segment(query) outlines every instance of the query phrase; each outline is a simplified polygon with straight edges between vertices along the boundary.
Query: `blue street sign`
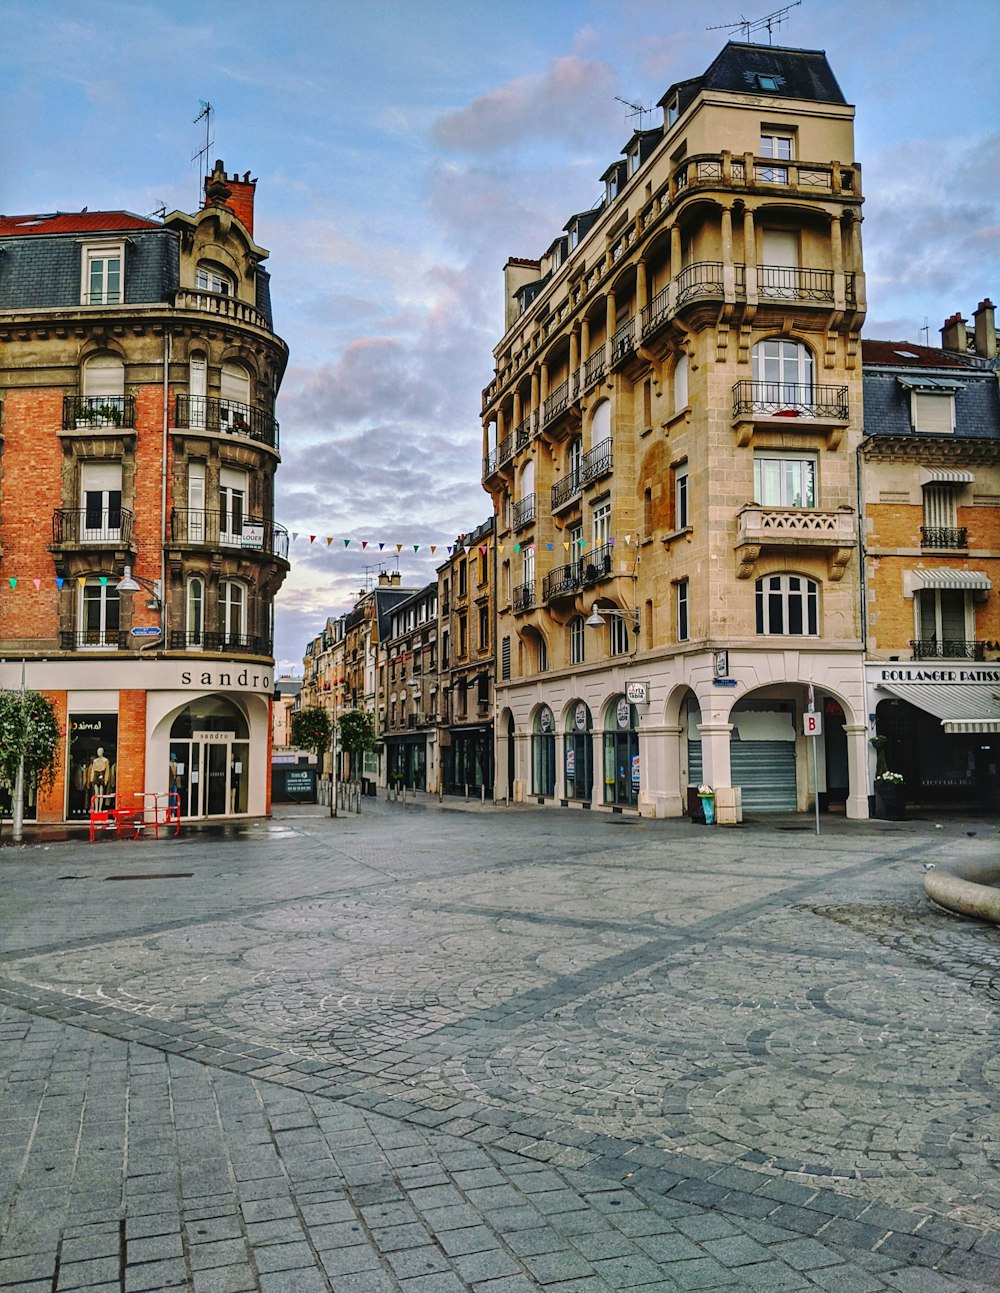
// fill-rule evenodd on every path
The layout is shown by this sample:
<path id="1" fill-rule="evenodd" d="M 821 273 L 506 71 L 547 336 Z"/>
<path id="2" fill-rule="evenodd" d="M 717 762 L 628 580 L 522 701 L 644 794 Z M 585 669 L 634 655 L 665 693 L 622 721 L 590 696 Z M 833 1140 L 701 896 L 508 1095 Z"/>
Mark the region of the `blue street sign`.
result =
<path id="1" fill-rule="evenodd" d="M 161 631 L 158 626 L 135 626 L 130 629 L 130 635 L 134 637 L 160 637 Z"/>

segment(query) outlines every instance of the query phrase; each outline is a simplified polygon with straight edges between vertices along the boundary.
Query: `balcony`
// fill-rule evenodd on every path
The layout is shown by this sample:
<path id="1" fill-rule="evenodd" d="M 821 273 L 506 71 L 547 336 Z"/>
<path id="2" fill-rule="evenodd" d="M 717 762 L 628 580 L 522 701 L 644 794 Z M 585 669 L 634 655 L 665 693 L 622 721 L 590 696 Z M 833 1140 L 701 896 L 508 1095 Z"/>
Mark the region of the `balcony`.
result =
<path id="1" fill-rule="evenodd" d="M 735 545 L 739 562 L 737 578 L 749 578 L 761 550 L 767 548 L 794 549 L 800 551 L 825 551 L 830 565 L 830 580 L 840 580 L 857 542 L 854 511 L 849 507 L 828 511 L 806 508 L 788 508 L 749 504 L 741 509 L 737 517 L 737 536 Z"/>
<path id="2" fill-rule="evenodd" d="M 177 310 L 195 311 L 201 314 L 207 314 L 239 323 L 249 324 L 270 332 L 272 328 L 270 320 L 254 307 L 229 294 L 215 293 L 204 290 L 180 290 L 175 293 L 174 304 Z"/>
<path id="3" fill-rule="evenodd" d="M 88 509 L 57 509 L 52 516 L 52 546 L 132 548 L 133 512 L 118 508 L 100 510 Z"/>
<path id="4" fill-rule="evenodd" d="M 512 606 L 514 613 L 520 613 L 530 610 L 535 605 L 534 582 L 527 582 L 515 587 L 512 591 Z"/>
<path id="5" fill-rule="evenodd" d="M 860 192 L 860 177 L 853 166 L 839 164 L 770 159 L 743 154 L 724 153 L 696 155 L 681 161 L 671 177 L 671 197 L 678 196 L 690 189 L 702 187 L 741 190 L 762 186 L 777 186 L 810 195 L 822 193 L 857 196 Z"/>
<path id="6" fill-rule="evenodd" d="M 633 353 L 635 346 L 635 336 L 636 328 L 635 319 L 631 319 L 617 330 L 612 339 L 611 350 L 611 362 L 613 367 L 623 362 Z"/>
<path id="7" fill-rule="evenodd" d="M 542 586 L 542 600 L 547 603 L 573 597 L 583 586 L 581 567 L 579 563 L 573 563 L 553 568 L 544 576 Z"/>
<path id="8" fill-rule="evenodd" d="M 169 649 L 174 651 L 209 652 L 248 654 L 268 657 L 272 655 L 272 643 L 270 638 L 263 635 L 219 632 L 190 632 L 179 630 L 172 630 L 169 635 Z"/>
<path id="9" fill-rule="evenodd" d="M 609 437 L 583 455 L 581 466 L 583 481 L 585 483 L 595 480 L 611 471 L 612 463 L 612 442 Z"/>
<path id="10" fill-rule="evenodd" d="M 170 525 L 171 542 L 216 550 L 229 547 L 258 552 L 284 560 L 288 559 L 289 535 L 285 527 L 263 518 L 202 509 L 175 509 L 171 510 Z"/>
<path id="11" fill-rule="evenodd" d="M 613 547 L 609 544 L 602 544 L 582 556 L 580 562 L 581 582 L 585 588 L 613 575 Z"/>
<path id="12" fill-rule="evenodd" d="M 135 401 L 133 395 L 115 396 L 66 396 L 63 402 L 63 430 L 79 429 L 135 428 Z"/>
<path id="13" fill-rule="evenodd" d="M 570 401 L 570 383 L 568 379 L 562 383 L 551 392 L 544 401 L 542 417 L 543 425 L 548 423 L 568 408 Z"/>
<path id="14" fill-rule="evenodd" d="M 715 261 L 695 262 L 685 267 L 676 279 L 676 306 L 679 307 L 691 300 L 704 297 L 720 297 L 724 296 L 723 262 Z"/>
<path id="15" fill-rule="evenodd" d="M 514 503 L 511 508 L 511 527 L 517 530 L 533 523 L 536 517 L 536 496 L 534 492 Z"/>
<path id="16" fill-rule="evenodd" d="M 836 448 L 850 419 L 848 388 L 843 386 L 741 380 L 733 386 L 733 424 L 736 429 L 738 446 L 752 444 L 754 427 L 759 424 L 787 430 L 790 422 L 796 423 L 796 429 L 825 431 L 830 449 Z"/>
<path id="17" fill-rule="evenodd" d="M 921 526 L 921 547 L 932 549 L 967 549 L 967 527 L 927 527 Z"/>
<path id="18" fill-rule="evenodd" d="M 590 387 L 604 377 L 607 367 L 606 347 L 603 345 L 585 360 L 583 385 L 585 389 Z"/>
<path id="19" fill-rule="evenodd" d="M 834 302 L 834 275 L 832 271 L 780 266 L 762 265 L 757 267 L 758 293 L 761 300 L 813 301 L 829 303 Z M 853 275 L 849 275 L 851 286 L 853 290 Z"/>
<path id="20" fill-rule="evenodd" d="M 553 512 L 568 504 L 579 494 L 582 487 L 582 466 L 577 466 L 572 469 L 569 474 L 558 481 L 551 488 L 551 508 Z"/>
<path id="21" fill-rule="evenodd" d="M 229 434 L 256 441 L 277 450 L 279 442 L 279 426 L 272 414 L 246 404 L 220 398 L 179 394 L 176 398 L 175 427 L 179 429 Z"/>
<path id="22" fill-rule="evenodd" d="M 533 419 L 530 415 L 517 427 L 514 433 L 514 453 L 518 452 L 527 447 L 532 437 Z"/>
<path id="23" fill-rule="evenodd" d="M 984 661 L 986 641 L 955 639 L 945 639 L 939 640 L 933 639 L 911 640 L 910 645 L 914 660 L 952 659 L 963 659 L 973 661 Z"/>
<path id="24" fill-rule="evenodd" d="M 124 650 L 128 645 L 129 634 L 125 631 L 105 629 L 107 630 L 60 630 L 60 646 L 62 651 L 97 651 Z"/>
<path id="25" fill-rule="evenodd" d="M 512 458 L 514 453 L 514 434 L 509 434 L 500 441 L 497 447 L 495 466 L 502 466 Z"/>

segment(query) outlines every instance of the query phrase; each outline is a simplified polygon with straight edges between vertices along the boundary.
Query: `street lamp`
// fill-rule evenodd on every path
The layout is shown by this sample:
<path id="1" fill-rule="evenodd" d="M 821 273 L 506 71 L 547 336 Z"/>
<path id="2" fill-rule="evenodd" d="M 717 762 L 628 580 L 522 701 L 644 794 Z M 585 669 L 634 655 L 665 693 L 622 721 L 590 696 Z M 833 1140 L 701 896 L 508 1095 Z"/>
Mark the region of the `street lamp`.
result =
<path id="1" fill-rule="evenodd" d="M 638 635 L 640 627 L 640 613 L 638 608 L 622 609 L 611 607 L 600 607 L 597 602 L 593 602 L 591 613 L 585 621 L 586 626 L 594 628 L 601 628 L 606 621 L 623 620 L 630 624 L 634 635 Z"/>
<path id="2" fill-rule="evenodd" d="M 147 609 L 160 611 L 162 607 L 162 596 L 160 579 L 152 581 L 142 577 L 133 575 L 130 565 L 124 565 L 122 577 L 115 586 L 115 590 L 119 595 L 124 593 L 131 594 L 139 592 L 144 589 L 150 593 L 150 601 Z"/>

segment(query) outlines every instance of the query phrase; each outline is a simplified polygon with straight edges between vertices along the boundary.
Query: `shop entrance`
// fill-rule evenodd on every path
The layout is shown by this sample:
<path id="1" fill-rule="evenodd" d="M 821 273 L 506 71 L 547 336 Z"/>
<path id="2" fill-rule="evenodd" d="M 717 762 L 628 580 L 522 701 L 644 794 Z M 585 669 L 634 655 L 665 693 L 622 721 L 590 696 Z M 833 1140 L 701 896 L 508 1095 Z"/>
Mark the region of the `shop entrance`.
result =
<path id="1" fill-rule="evenodd" d="M 249 732 L 247 720 L 237 706 L 221 697 L 202 697 L 188 705 L 174 720 L 170 733 L 169 789 L 179 795 L 181 817 L 190 819 L 245 814 L 248 809 L 249 774 Z"/>

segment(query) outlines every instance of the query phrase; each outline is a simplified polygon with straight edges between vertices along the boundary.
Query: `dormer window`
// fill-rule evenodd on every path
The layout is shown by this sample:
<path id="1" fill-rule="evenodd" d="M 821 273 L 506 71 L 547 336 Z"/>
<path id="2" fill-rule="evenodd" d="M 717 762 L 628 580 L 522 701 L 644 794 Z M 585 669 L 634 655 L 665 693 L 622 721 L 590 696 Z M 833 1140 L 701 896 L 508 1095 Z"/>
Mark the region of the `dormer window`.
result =
<path id="1" fill-rule="evenodd" d="M 231 276 L 219 267 L 207 262 L 203 262 L 197 266 L 195 284 L 197 290 L 210 292 L 223 295 L 234 295 L 234 284 Z"/>
<path id="2" fill-rule="evenodd" d="M 676 123 L 680 115 L 679 100 L 679 95 L 673 98 L 668 105 L 666 114 L 668 127 Z"/>
<path id="3" fill-rule="evenodd" d="M 120 304 L 123 300 L 124 241 L 112 243 L 87 244 L 83 247 L 81 297 L 81 303 L 85 305 L 103 305 Z"/>
<path id="4" fill-rule="evenodd" d="M 910 393 L 910 411 L 912 430 L 919 434 L 953 434 L 955 429 L 955 392 L 959 384 L 951 380 L 919 376 L 899 378 L 901 384 Z"/>
<path id="5" fill-rule="evenodd" d="M 578 246 L 580 238 L 579 226 L 575 223 L 569 231 L 569 246 L 572 251 Z"/>

